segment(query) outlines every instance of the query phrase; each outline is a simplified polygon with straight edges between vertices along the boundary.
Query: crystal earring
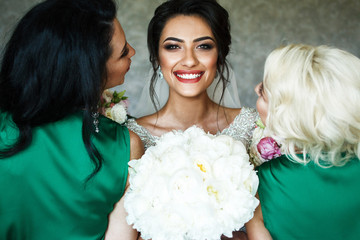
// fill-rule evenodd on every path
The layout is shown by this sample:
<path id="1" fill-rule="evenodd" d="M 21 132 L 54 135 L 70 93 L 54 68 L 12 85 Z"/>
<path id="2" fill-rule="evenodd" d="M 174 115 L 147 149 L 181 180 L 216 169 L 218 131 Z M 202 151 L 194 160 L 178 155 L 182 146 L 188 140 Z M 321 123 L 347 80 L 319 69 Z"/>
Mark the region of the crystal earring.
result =
<path id="1" fill-rule="evenodd" d="M 93 120 L 93 124 L 95 128 L 95 132 L 98 133 L 99 133 L 99 125 L 98 127 L 99 122 L 98 118 L 99 116 L 99 112 L 93 112 L 92 114 Z"/>
<path id="2" fill-rule="evenodd" d="M 159 66 L 157 71 L 158 77 L 159 79 L 163 79 L 163 74 L 161 70 L 161 67 Z"/>

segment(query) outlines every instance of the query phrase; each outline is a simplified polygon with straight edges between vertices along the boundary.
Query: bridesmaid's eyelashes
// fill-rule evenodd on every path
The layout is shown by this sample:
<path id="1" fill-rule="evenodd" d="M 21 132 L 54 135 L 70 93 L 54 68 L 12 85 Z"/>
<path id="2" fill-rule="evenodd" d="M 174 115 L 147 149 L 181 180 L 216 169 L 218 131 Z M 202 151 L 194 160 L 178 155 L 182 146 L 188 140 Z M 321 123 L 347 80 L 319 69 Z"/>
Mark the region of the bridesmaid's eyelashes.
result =
<path id="1" fill-rule="evenodd" d="M 264 86 L 263 88 L 263 83 L 261 83 L 259 87 L 259 95 L 262 96 L 263 96 Z"/>
<path id="2" fill-rule="evenodd" d="M 122 58 L 128 55 L 129 51 L 129 49 L 130 48 L 126 47 L 120 57 L 121 58 Z"/>

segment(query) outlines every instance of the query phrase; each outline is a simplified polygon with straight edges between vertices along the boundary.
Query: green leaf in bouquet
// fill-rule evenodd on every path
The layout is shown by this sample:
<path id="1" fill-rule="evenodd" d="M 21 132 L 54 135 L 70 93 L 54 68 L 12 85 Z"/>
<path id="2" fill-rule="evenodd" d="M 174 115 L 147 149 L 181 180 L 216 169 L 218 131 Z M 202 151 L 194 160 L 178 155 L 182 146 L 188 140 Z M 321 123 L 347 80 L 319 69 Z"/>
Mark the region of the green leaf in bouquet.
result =
<path id="1" fill-rule="evenodd" d="M 126 91 L 127 90 L 124 90 L 118 93 L 118 97 L 121 98 L 123 97 Z"/>
<path id="2" fill-rule="evenodd" d="M 124 95 L 126 91 L 127 90 L 124 90 L 118 93 L 117 91 L 114 91 L 112 100 L 110 101 L 114 103 L 118 103 L 122 100 L 124 100 L 128 98 L 124 96 Z"/>
<path id="3" fill-rule="evenodd" d="M 115 96 L 112 100 L 113 103 L 119 103 L 121 100 L 118 96 L 116 98 Z"/>
<path id="4" fill-rule="evenodd" d="M 265 128 L 265 126 L 261 120 L 260 118 L 256 121 L 256 125 L 263 129 Z"/>

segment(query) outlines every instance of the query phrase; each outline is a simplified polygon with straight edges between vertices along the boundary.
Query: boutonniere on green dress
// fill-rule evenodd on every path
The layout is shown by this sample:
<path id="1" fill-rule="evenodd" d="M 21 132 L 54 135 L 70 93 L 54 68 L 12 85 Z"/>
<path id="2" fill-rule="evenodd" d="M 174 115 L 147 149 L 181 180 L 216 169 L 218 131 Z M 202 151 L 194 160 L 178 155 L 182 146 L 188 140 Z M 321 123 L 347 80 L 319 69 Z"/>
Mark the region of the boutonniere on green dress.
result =
<path id="1" fill-rule="evenodd" d="M 269 134 L 265 126 L 259 118 L 256 123 L 256 127 L 253 133 L 252 143 L 250 147 L 250 161 L 256 166 L 258 166 L 265 162 L 281 156 L 282 155 L 281 150 L 281 144 L 277 143 L 280 141 L 276 141 L 273 137 L 269 136 Z"/>
<path id="2" fill-rule="evenodd" d="M 125 90 L 120 92 L 114 91 L 108 89 L 103 92 L 103 93 L 101 97 L 101 113 L 105 116 L 121 124 L 125 123 L 127 119 L 127 110 L 129 102 L 128 101 L 127 97 L 123 95 L 127 92 Z"/>

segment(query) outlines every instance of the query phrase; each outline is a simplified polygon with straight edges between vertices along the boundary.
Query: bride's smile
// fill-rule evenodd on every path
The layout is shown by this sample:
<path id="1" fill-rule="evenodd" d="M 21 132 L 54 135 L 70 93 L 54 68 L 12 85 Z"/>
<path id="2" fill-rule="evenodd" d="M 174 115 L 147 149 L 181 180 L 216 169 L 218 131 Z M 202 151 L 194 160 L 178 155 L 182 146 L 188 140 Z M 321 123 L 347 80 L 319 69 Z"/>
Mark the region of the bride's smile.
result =
<path id="1" fill-rule="evenodd" d="M 194 83 L 199 82 L 204 73 L 204 71 L 202 71 L 196 70 L 192 71 L 178 70 L 180 71 L 175 71 L 174 74 L 180 82 L 187 83 Z"/>

